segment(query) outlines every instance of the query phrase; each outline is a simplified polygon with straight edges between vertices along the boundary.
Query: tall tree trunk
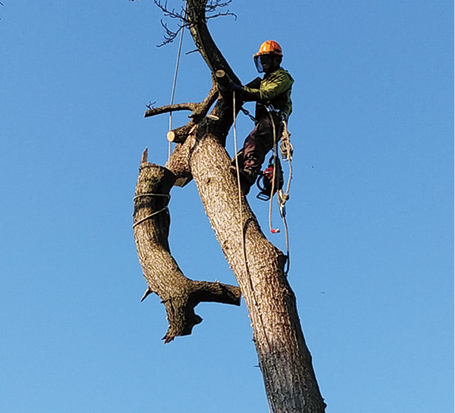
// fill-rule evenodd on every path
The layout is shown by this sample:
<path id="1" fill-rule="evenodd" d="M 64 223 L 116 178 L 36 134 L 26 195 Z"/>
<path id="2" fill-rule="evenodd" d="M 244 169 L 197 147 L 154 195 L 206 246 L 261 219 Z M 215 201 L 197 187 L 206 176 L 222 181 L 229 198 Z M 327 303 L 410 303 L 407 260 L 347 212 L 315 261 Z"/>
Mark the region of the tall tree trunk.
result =
<path id="1" fill-rule="evenodd" d="M 224 149 L 213 135 L 207 134 L 193 148 L 190 165 L 193 177 L 197 185 L 202 202 L 226 258 L 237 279 L 248 309 L 252 324 L 254 339 L 268 397 L 275 413 L 324 412 L 325 404 L 319 391 L 312 365 L 311 356 L 306 346 L 297 312 L 295 297 L 283 270 L 287 258 L 266 239 L 245 198 L 241 197 L 239 202 L 237 182 L 233 174 L 229 172 L 230 160 Z"/>
<path id="2" fill-rule="evenodd" d="M 178 185 L 184 186 L 189 179 L 194 179 L 207 215 L 226 258 L 235 275 L 249 311 L 253 330 L 255 344 L 270 406 L 274 413 L 321 413 L 325 411 L 325 404 L 319 390 L 312 364 L 311 355 L 306 345 L 297 312 L 295 296 L 284 273 L 286 256 L 266 239 L 245 197 L 240 196 L 235 175 L 230 172 L 230 159 L 224 147 L 225 139 L 232 124 L 233 115 L 232 94 L 223 92 L 219 97 L 210 117 L 195 116 L 189 124 L 172 132 L 179 142 L 162 172 L 164 176 L 170 175 Z M 196 45 L 210 68 L 214 79 L 216 70 L 225 70 L 231 78 L 236 78 L 214 43 L 207 28 L 205 14 L 206 0 L 187 0 L 187 17 L 184 22 L 189 27 Z M 185 277 L 176 270 L 176 265 L 168 252 L 167 261 L 153 261 L 154 268 L 150 269 L 150 259 L 142 257 L 141 262 L 149 287 L 156 284 L 153 278 L 166 272 L 172 275 L 179 285 L 186 285 Z M 154 226 L 164 224 L 152 219 L 143 228 L 134 231 L 139 254 L 144 254 L 143 239 L 150 239 L 149 233 L 155 231 Z M 201 321 L 194 317 L 194 301 L 180 331 L 173 330 L 176 335 L 189 334 L 194 324 Z M 213 101 L 207 100 L 190 108 L 194 112 L 206 114 Z M 228 291 L 221 301 L 235 304 L 236 290 L 231 286 L 224 286 Z M 157 210 L 161 205 L 149 205 L 147 214 Z M 143 192 L 139 178 L 136 194 Z M 141 170 L 149 165 L 143 159 Z M 135 223 L 142 219 L 135 213 Z M 173 110 L 171 106 L 159 112 Z M 141 211 L 136 204 L 135 212 Z"/>

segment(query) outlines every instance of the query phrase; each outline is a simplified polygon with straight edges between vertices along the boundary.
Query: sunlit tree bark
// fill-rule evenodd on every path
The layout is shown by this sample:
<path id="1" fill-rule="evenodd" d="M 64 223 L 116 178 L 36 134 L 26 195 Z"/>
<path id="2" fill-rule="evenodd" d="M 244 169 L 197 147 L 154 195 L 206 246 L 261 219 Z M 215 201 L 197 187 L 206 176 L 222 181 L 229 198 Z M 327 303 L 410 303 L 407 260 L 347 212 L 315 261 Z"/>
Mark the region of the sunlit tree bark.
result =
<path id="1" fill-rule="evenodd" d="M 234 119 L 233 95 L 217 87 L 216 72 L 222 70 L 233 80 L 240 82 L 211 37 L 207 25 L 207 12 L 216 15 L 217 8 L 224 5 L 220 1 L 186 0 L 186 10 L 177 13 L 168 11 L 161 5 L 163 11 L 179 19 L 181 29 L 189 28 L 197 48 L 211 71 L 213 87 L 203 102 L 181 104 L 149 109 L 144 116 L 151 116 L 175 110 L 191 110 L 189 123 L 169 132 L 168 139 L 178 144 L 164 167 L 148 163 L 146 153 L 142 158 L 135 199 L 134 228 L 139 257 L 148 286 L 146 294 L 153 292 L 159 295 L 167 309 L 169 329 L 164 339 L 167 343 L 176 336 L 190 334 L 193 326 L 202 320 L 193 311 L 199 301 L 214 301 L 238 305 L 241 291 L 249 311 L 255 343 L 270 408 L 275 413 L 319 413 L 325 411 L 325 404 L 319 390 L 312 364 L 311 355 L 306 345 L 297 312 L 295 296 L 284 272 L 287 257 L 266 239 L 245 197 L 240 196 L 235 175 L 230 172 L 230 159 L 225 149 L 225 140 Z M 166 211 L 169 192 L 173 186 L 185 186 L 193 178 L 207 215 L 225 256 L 239 284 L 239 288 L 218 283 L 207 283 L 189 280 L 181 272 L 171 254 L 167 240 L 169 222 Z M 174 32 L 167 30 L 168 39 L 172 39 Z M 236 112 L 243 102 L 236 102 Z"/>

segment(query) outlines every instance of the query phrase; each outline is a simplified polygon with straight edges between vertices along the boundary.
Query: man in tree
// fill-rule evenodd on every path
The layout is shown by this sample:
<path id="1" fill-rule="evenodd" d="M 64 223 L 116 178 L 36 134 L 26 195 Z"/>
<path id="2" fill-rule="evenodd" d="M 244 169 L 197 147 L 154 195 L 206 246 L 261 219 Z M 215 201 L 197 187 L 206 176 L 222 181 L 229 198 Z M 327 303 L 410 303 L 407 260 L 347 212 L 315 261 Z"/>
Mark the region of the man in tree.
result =
<path id="1" fill-rule="evenodd" d="M 280 130 L 274 135 L 273 128 L 280 125 L 279 113 L 286 117 L 291 113 L 290 90 L 293 82 L 288 73 L 280 68 L 282 53 L 279 45 L 267 43 L 261 46 L 256 59 L 264 78 L 244 87 L 239 86 L 240 82 L 213 40 L 208 30 L 206 13 L 230 3 L 222 0 L 185 0 L 186 7 L 179 16 L 161 6 L 162 10 L 181 19 L 180 29 L 188 28 L 201 55 L 204 59 L 218 85 L 213 85 L 207 97 L 200 103 L 173 104 L 158 108 L 148 108 L 146 117 L 177 110 L 192 110 L 192 116 L 187 124 L 168 132 L 167 137 L 177 144 L 164 167 L 147 162 L 147 150 L 143 153 L 134 200 L 134 233 L 139 258 L 148 286 L 145 296 L 152 292 L 159 295 L 168 312 L 169 328 L 164 338 L 166 343 L 178 336 L 188 335 L 201 320 L 193 310 L 199 302 L 206 301 L 239 304 L 241 293 L 248 308 L 260 368 L 263 374 L 270 412 L 324 413 L 325 406 L 314 372 L 311 355 L 306 345 L 298 314 L 295 295 L 290 286 L 285 272 L 286 256 L 266 238 L 246 199 L 238 199 L 237 188 L 228 170 L 229 160 L 225 147 L 225 141 L 239 106 L 235 105 L 233 97 L 241 104 L 248 99 L 257 102 L 255 143 L 263 153 L 257 155 L 253 170 L 258 170 L 267 152 L 274 144 L 264 144 L 259 133 L 261 128 L 267 129 L 264 117 L 269 117 L 268 138 L 281 135 Z M 160 212 L 168 209 L 169 191 L 175 186 L 184 186 L 190 179 L 194 179 L 205 211 L 225 256 L 238 281 L 239 287 L 191 280 L 185 277 L 170 252 L 168 240 L 169 216 Z M 264 108 L 269 102 L 278 113 L 270 113 Z M 230 79 L 234 79 L 237 86 L 231 85 Z M 172 42 L 172 32 L 167 32 Z M 245 170 L 245 161 L 240 166 Z"/>
<path id="2" fill-rule="evenodd" d="M 261 45 L 258 52 L 253 56 L 256 67 L 259 73 L 264 73 L 263 79 L 258 77 L 244 87 L 231 82 L 228 88 L 244 101 L 256 101 L 255 115 L 256 123 L 254 128 L 245 140 L 243 148 L 239 155 L 239 160 L 242 165 L 240 172 L 242 191 L 246 195 L 258 176 L 266 155 L 281 137 L 283 130 L 283 122 L 287 120 L 292 111 L 291 90 L 294 81 L 289 73 L 280 66 L 283 55 L 281 47 L 278 43 L 272 40 L 268 40 Z"/>

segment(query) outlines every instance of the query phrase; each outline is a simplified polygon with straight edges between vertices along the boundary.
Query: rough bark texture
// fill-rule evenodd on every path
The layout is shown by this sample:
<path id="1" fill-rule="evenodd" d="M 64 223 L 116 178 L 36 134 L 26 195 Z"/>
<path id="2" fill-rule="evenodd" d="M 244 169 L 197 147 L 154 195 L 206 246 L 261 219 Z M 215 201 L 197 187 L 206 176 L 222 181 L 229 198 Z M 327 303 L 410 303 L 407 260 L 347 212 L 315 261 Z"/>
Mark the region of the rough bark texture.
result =
<path id="1" fill-rule="evenodd" d="M 177 144 L 165 168 L 142 163 L 136 191 L 136 195 L 157 190 L 168 194 L 171 184 L 184 186 L 190 179 L 194 179 L 207 215 L 226 258 L 237 279 L 249 311 L 259 361 L 271 410 L 275 413 L 324 413 L 325 407 L 313 370 L 311 356 L 306 345 L 297 312 L 295 296 L 284 273 L 286 256 L 266 239 L 245 198 L 239 195 L 236 177 L 229 171 L 230 159 L 224 148 L 225 140 L 233 119 L 233 95 L 220 89 L 216 105 L 207 117 L 193 119 L 186 125 L 174 130 Z M 158 214 L 135 227 L 135 235 L 140 260 L 150 289 L 159 294 L 171 316 L 175 310 L 169 308 L 168 300 L 177 302 L 177 297 L 187 294 L 191 297 L 193 281 L 186 279 L 169 253 L 166 228 L 169 224 L 165 214 Z M 187 23 L 196 45 L 211 71 L 214 80 L 216 70 L 224 70 L 230 78 L 240 83 L 211 38 L 204 14 L 207 0 L 187 0 Z M 177 322 L 175 330 L 170 326 L 171 336 L 189 334 L 193 326 L 200 321 L 194 313 L 193 298 L 177 305 L 184 323 Z M 141 203 L 135 205 L 135 223 L 164 207 L 164 199 L 149 198 L 147 207 Z M 142 177 L 152 169 L 160 170 L 161 179 Z M 227 296 L 238 297 L 235 287 L 225 286 L 230 292 Z M 169 294 L 173 284 L 177 293 Z M 156 182 L 144 184 L 144 180 Z M 242 102 L 238 102 L 237 112 Z"/>
<path id="2" fill-rule="evenodd" d="M 311 356 L 306 346 L 297 312 L 295 296 L 284 274 L 285 255 L 266 239 L 245 198 L 241 198 L 241 209 L 239 205 L 238 189 L 235 177 L 229 171 L 230 160 L 225 151 L 216 138 L 206 134 L 193 149 L 191 159 L 191 170 L 207 214 L 228 262 L 237 279 L 250 314 L 255 342 L 261 369 L 270 403 L 275 413 L 305 413 L 323 412 L 325 407 L 312 366 Z"/>
<path id="3" fill-rule="evenodd" d="M 184 276 L 170 252 L 168 240 L 170 220 L 167 205 L 169 201 L 169 192 L 176 179 L 173 173 L 164 167 L 148 163 L 145 155 L 142 159 L 135 195 L 134 216 L 134 232 L 138 255 L 148 287 L 143 299 L 151 292 L 156 293 L 161 299 L 166 308 L 169 327 L 167 332 L 163 339 L 167 343 L 173 340 L 175 336 L 181 336 L 190 334 L 194 326 L 202 321 L 202 318 L 195 314 L 194 307 L 202 301 L 209 301 L 240 305 L 240 291 L 238 287 L 223 284 L 216 282 L 203 282 L 191 280 Z"/>

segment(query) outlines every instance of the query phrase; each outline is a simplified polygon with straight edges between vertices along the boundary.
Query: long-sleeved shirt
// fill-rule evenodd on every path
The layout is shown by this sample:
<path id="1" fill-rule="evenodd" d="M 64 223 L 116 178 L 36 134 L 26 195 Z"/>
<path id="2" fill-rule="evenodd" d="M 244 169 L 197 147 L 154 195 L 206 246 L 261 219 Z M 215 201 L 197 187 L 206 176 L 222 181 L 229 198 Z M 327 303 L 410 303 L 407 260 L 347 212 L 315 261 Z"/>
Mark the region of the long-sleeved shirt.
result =
<path id="1" fill-rule="evenodd" d="M 256 119 L 260 119 L 266 113 L 264 105 L 272 105 L 274 109 L 284 112 L 288 117 L 292 111 L 291 91 L 294 81 L 290 74 L 284 69 L 280 67 L 276 70 L 264 76 L 260 83 L 257 87 L 254 81 L 243 87 L 242 98 L 246 101 L 256 101 Z"/>

